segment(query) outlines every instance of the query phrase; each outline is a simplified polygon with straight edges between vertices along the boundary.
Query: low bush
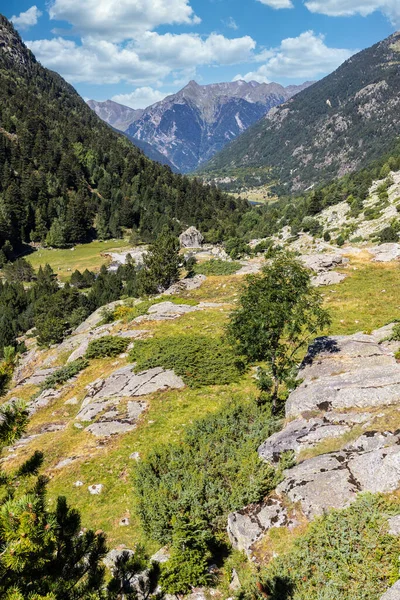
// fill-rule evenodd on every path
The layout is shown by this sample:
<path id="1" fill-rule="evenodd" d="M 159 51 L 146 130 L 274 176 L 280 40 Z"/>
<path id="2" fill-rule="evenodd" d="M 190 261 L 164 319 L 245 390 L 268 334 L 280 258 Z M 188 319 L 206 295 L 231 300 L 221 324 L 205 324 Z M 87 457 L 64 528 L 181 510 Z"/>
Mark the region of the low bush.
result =
<path id="1" fill-rule="evenodd" d="M 117 356 L 125 351 L 131 340 L 115 336 L 105 336 L 91 341 L 86 352 L 86 358 L 93 359 Z"/>
<path id="2" fill-rule="evenodd" d="M 194 269 L 196 274 L 202 274 L 208 276 L 214 276 L 231 275 L 235 273 L 242 267 L 241 263 L 235 261 L 231 262 L 225 261 L 218 259 L 212 259 L 208 261 L 197 265 L 196 265 Z"/>
<path id="3" fill-rule="evenodd" d="M 202 521 L 213 533 L 225 531 L 227 513 L 259 500 L 277 485 L 280 475 L 269 465 L 260 461 L 257 452 L 258 445 L 278 429 L 278 420 L 272 418 L 269 411 L 251 402 L 245 405 L 241 402 L 234 402 L 215 414 L 209 415 L 190 426 L 179 443 L 154 448 L 147 457 L 138 464 L 135 474 L 135 487 L 140 518 L 147 534 L 163 544 L 171 541 L 173 530 L 173 518 L 187 518 L 191 521 Z"/>
<path id="4" fill-rule="evenodd" d="M 343 510 L 334 510 L 313 522 L 305 535 L 298 539 L 289 552 L 276 558 L 266 570 L 262 587 L 271 600 L 282 600 L 288 598 L 295 600 L 340 600 L 344 598 L 354 600 L 376 600 L 398 577 L 398 559 L 400 552 L 400 539 L 388 534 L 387 517 L 391 514 L 398 514 L 399 506 L 392 505 L 381 497 L 368 494 L 361 496 L 350 508 Z M 263 597 L 260 595 L 242 595 L 243 598 Z"/>
<path id="5" fill-rule="evenodd" d="M 245 369 L 244 361 L 236 356 L 230 346 L 221 338 L 197 335 L 185 335 L 181 336 L 171 336 L 167 338 L 155 338 L 137 341 L 130 354 L 130 359 L 136 362 L 136 370 L 140 371 L 156 367 L 162 367 L 166 369 L 173 369 L 176 374 L 182 377 L 185 383 L 193 388 L 197 388 L 208 385 L 223 385 L 237 381 Z"/>
<path id="6" fill-rule="evenodd" d="M 66 382 L 73 377 L 77 375 L 89 365 L 88 359 L 80 358 L 72 362 L 59 369 L 46 378 L 46 379 L 42 385 L 42 389 L 48 389 L 53 388 Z"/>

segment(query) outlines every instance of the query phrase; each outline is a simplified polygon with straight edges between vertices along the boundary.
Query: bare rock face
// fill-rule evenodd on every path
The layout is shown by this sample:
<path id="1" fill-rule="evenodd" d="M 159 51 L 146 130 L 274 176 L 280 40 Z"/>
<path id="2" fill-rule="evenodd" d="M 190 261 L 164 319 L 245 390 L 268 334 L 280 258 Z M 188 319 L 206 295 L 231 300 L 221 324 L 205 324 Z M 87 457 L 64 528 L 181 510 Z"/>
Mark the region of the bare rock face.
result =
<path id="1" fill-rule="evenodd" d="M 83 322 L 75 329 L 74 334 L 78 334 L 87 332 L 99 325 L 103 319 L 103 315 L 104 311 L 108 310 L 112 310 L 119 306 L 123 305 L 123 301 L 117 300 L 106 305 L 98 309 L 93 313 Z"/>
<path id="2" fill-rule="evenodd" d="M 374 261 L 379 262 L 389 262 L 399 260 L 400 256 L 400 243 L 386 243 L 374 247 L 368 248 L 369 252 L 375 256 Z"/>
<path id="3" fill-rule="evenodd" d="M 342 509 L 351 505 L 360 493 L 390 493 L 400 488 L 400 432 L 374 430 L 374 418 L 382 416 L 375 408 L 400 404 L 400 365 L 396 361 L 387 341 L 393 331 L 393 325 L 388 325 L 367 335 L 359 333 L 354 335 L 319 338 L 311 345 L 299 373 L 302 383 L 290 394 L 286 404 L 286 416 L 291 419 L 281 431 L 274 434 L 259 447 L 258 453 L 262 460 L 275 465 L 283 452 L 292 451 L 297 455 L 303 450 L 309 450 L 326 440 L 335 440 L 339 450 L 324 453 L 316 448 L 315 455 L 286 470 L 283 479 L 271 497 L 259 504 L 252 505 L 229 516 L 228 531 L 232 544 L 251 556 L 254 544 L 272 527 L 290 527 L 299 514 L 311 520 L 332 509 Z M 388 530 L 394 535 L 400 535 L 400 517 L 393 517 L 388 520 Z M 290 523 L 287 513 L 278 512 L 277 505 L 296 507 Z M 347 434 L 351 435 L 355 426 L 366 432 L 346 443 Z M 400 592 L 400 587 L 388 591 L 383 600 L 391 600 L 398 597 L 391 594 Z M 273 509 L 277 512 L 272 520 L 267 519 Z M 266 510 L 267 518 L 258 518 Z"/>
<path id="4" fill-rule="evenodd" d="M 179 281 L 171 286 L 167 290 L 163 292 L 163 295 L 178 295 L 186 291 L 191 291 L 197 289 L 206 281 L 207 277 L 201 274 L 197 274 L 192 278 L 183 279 Z"/>
<path id="5" fill-rule="evenodd" d="M 342 255 L 338 254 L 316 253 L 301 256 L 300 259 L 306 267 L 318 273 L 326 272 L 336 267 L 345 265 L 349 260 L 344 259 Z"/>
<path id="6" fill-rule="evenodd" d="M 276 499 L 270 498 L 265 504 L 253 504 L 240 511 L 231 513 L 228 517 L 228 534 L 231 542 L 235 549 L 240 551 L 244 551 L 249 555 L 251 546 L 261 537 L 264 532 L 272 527 L 281 527 L 289 524 L 286 510 L 280 501 Z"/>
<path id="7" fill-rule="evenodd" d="M 381 596 L 380 600 L 400 600 L 400 580 L 399 580 L 386 592 Z"/>
<path id="8" fill-rule="evenodd" d="M 356 334 L 352 336 L 340 336 L 325 338 L 319 338 L 312 344 L 298 376 L 305 381 L 290 395 L 286 405 L 286 413 L 288 417 L 296 417 L 305 411 L 314 410 L 342 409 L 355 407 L 362 408 L 394 404 L 400 401 L 400 366 L 396 361 L 392 353 L 372 335 Z"/>
<path id="9" fill-rule="evenodd" d="M 191 226 L 179 236 L 181 248 L 199 248 L 202 246 L 204 239 L 203 235 L 198 231 L 195 227 Z"/>
<path id="10" fill-rule="evenodd" d="M 88 388 L 88 393 L 82 407 L 94 400 L 129 397 L 142 396 L 158 391 L 162 391 L 170 388 L 175 389 L 182 389 L 185 385 L 181 378 L 175 375 L 173 371 L 169 370 L 165 370 L 159 367 L 155 368 L 136 374 L 132 370 L 131 364 L 116 371 L 105 379 L 99 379 L 93 383 Z"/>
<path id="11" fill-rule="evenodd" d="M 301 451 L 312 447 L 325 439 L 329 438 L 340 437 L 350 430 L 350 426 L 343 421 L 335 424 L 324 418 L 313 418 L 309 420 L 303 419 L 297 419 L 291 422 L 282 430 L 274 434 L 269 438 L 259 447 L 258 452 L 261 459 L 267 462 L 274 463 L 278 462 L 282 453 L 291 450 L 297 454 Z"/>

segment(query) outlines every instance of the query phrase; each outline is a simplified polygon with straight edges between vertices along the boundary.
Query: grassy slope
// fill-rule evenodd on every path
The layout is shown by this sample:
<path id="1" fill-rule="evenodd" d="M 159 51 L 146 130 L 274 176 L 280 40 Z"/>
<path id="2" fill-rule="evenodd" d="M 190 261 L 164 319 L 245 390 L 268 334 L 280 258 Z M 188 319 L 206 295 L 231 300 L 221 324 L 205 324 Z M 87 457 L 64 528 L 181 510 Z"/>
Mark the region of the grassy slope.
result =
<path id="1" fill-rule="evenodd" d="M 59 494 L 64 494 L 82 513 L 84 526 L 104 529 L 108 533 L 110 545 L 125 544 L 130 547 L 137 541 L 145 542 L 151 550 L 156 548 L 143 535 L 136 517 L 132 496 L 132 473 L 136 463 L 128 457 L 133 452 L 140 452 L 143 457 L 156 443 L 179 439 L 184 428 L 194 420 L 221 407 L 235 396 L 245 403 L 257 393 L 251 374 L 245 375 L 239 383 L 227 386 L 216 386 L 195 390 L 187 389 L 154 394 L 147 397 L 149 407 L 135 431 L 103 442 L 87 433 L 74 427 L 73 420 L 81 405 L 65 405 L 66 400 L 76 395 L 80 402 L 85 394 L 85 386 L 98 377 L 107 375 L 125 363 L 125 359 L 111 360 L 95 360 L 62 397 L 50 406 L 38 412 L 31 420 L 28 433 L 36 433 L 44 423 L 66 423 L 66 430 L 40 436 L 19 453 L 19 460 L 38 447 L 46 453 L 46 469 L 51 478 L 49 489 L 51 501 Z M 370 262 L 367 253 L 357 257 L 352 257 L 350 267 L 346 271 L 350 275 L 343 283 L 323 289 L 327 306 L 331 309 L 333 320 L 330 333 L 349 333 L 376 328 L 399 317 L 400 268 L 398 263 L 379 264 Z M 243 279 L 235 276 L 208 277 L 200 289 L 185 294 L 186 298 L 227 303 L 222 308 L 188 314 L 174 321 L 146 323 L 144 328 L 151 329 L 155 336 L 166 337 L 187 332 L 199 334 L 209 330 L 220 334 L 239 292 Z M 74 259 L 90 261 L 89 255 L 97 257 L 94 245 L 71 252 Z M 101 482 L 105 486 L 102 495 L 90 496 L 86 486 Z M 74 463 L 60 470 L 53 468 L 63 458 L 78 456 Z M 36 389 L 31 387 L 22 394 L 17 390 L 12 390 L 12 395 L 24 396 L 27 400 Z M 118 526 L 120 518 L 130 516 L 130 527 Z M 382 425 L 392 424 L 396 416 L 388 414 Z M 49 252 L 49 261 L 54 267 L 57 251 Z M 81 487 L 72 486 L 78 479 L 85 484 Z M 143 329 L 143 324 L 136 327 Z"/>
<path id="2" fill-rule="evenodd" d="M 101 255 L 105 253 L 122 251 L 130 247 L 127 240 L 115 240 L 95 241 L 89 244 L 77 245 L 72 249 L 41 249 L 27 256 L 27 260 L 31 263 L 35 270 L 47 263 L 50 264 L 54 271 L 62 281 L 66 281 L 76 269 L 83 271 L 86 269 L 98 271 L 103 264 L 108 264 L 111 260 Z"/>

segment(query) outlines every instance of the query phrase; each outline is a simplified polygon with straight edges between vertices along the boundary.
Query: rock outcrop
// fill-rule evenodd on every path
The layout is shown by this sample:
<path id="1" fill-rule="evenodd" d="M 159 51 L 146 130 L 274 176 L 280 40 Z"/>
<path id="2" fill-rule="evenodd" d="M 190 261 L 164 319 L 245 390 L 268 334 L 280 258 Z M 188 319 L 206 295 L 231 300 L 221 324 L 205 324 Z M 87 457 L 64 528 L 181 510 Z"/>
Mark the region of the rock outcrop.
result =
<path id="1" fill-rule="evenodd" d="M 178 237 L 180 242 L 181 248 L 201 248 L 204 240 L 204 237 L 195 227 L 191 226 Z"/>
<path id="2" fill-rule="evenodd" d="M 251 557 L 255 543 L 273 527 L 295 527 L 297 521 L 305 518 L 311 520 L 332 508 L 343 509 L 353 503 L 359 493 L 388 493 L 400 488 L 400 430 L 389 431 L 375 425 L 385 413 L 377 412 L 400 404 L 400 367 L 393 355 L 393 342 L 387 342 L 394 326 L 386 326 L 367 335 L 359 333 L 354 335 L 319 338 L 312 344 L 299 372 L 300 385 L 290 394 L 286 404 L 286 414 L 288 421 L 283 429 L 270 437 L 259 448 L 258 453 L 262 460 L 276 465 L 283 452 L 292 451 L 300 462 L 285 471 L 283 478 L 273 495 L 260 504 L 253 504 L 230 515 L 228 519 L 228 533 L 234 547 L 244 551 Z M 391 517 L 388 527 L 394 536 L 400 534 L 400 517 Z M 302 458 L 302 451 L 307 451 L 308 458 Z M 295 507 L 289 515 L 287 506 Z M 326 451 L 326 445 L 337 449 Z"/>

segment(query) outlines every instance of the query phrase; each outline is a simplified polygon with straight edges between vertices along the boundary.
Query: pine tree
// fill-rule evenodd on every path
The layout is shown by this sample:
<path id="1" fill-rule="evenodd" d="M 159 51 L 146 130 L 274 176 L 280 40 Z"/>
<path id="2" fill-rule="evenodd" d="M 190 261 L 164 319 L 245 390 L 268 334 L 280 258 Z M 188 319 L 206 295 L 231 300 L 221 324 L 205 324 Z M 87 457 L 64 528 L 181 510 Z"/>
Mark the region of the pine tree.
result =
<path id="1" fill-rule="evenodd" d="M 46 498 L 46 479 L 38 474 L 44 456 L 37 451 L 16 472 L 10 473 L 0 470 L 0 597 L 15 600 L 45 599 L 60 600 L 92 600 L 104 598 L 104 568 L 101 561 L 106 552 L 105 535 L 91 531 L 81 532 L 80 513 L 68 507 L 65 498 L 59 498 L 54 512 L 48 509 Z M 27 425 L 28 413 L 21 404 L 15 403 L 0 407 L 0 451 L 20 438 Z"/>

